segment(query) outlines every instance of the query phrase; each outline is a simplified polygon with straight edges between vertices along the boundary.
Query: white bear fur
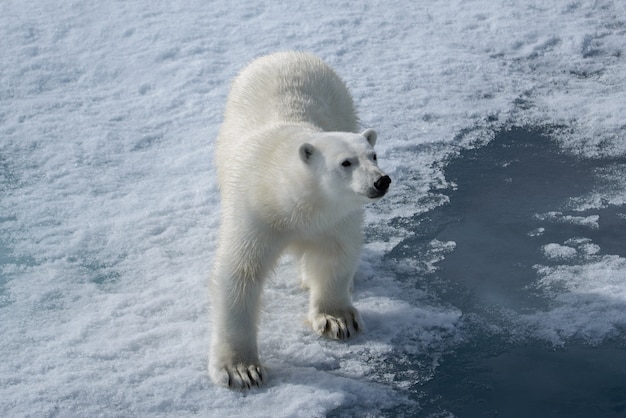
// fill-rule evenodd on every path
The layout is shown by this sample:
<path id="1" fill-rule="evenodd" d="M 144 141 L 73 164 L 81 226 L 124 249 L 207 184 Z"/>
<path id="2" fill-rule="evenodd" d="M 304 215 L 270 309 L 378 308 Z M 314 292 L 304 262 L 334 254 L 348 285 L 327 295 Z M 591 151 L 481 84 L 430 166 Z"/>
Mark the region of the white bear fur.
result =
<path id="1" fill-rule="evenodd" d="M 257 327 L 263 283 L 282 253 L 288 249 L 299 262 L 301 280 L 310 290 L 309 322 L 318 334 L 337 339 L 348 338 L 363 329 L 363 321 L 351 301 L 351 288 L 362 246 L 362 206 L 383 196 L 371 186 L 384 174 L 378 167 L 373 148 L 377 135 L 372 129 L 356 134 L 358 121 L 350 94 L 341 79 L 321 59 L 305 53 L 283 52 L 259 58 L 246 67 L 232 83 L 217 144 L 215 161 L 222 201 L 220 230 L 211 281 L 212 321 L 212 338 L 209 365 L 210 378 L 217 384 L 234 388 L 247 388 L 260 385 L 266 376 L 257 354 Z"/>

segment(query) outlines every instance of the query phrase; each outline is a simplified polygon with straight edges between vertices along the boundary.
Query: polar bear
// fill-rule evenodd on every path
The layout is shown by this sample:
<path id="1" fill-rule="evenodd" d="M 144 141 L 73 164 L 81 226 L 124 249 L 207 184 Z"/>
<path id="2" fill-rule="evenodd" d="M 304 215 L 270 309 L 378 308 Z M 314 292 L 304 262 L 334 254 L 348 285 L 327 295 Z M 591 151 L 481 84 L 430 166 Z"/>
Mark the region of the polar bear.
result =
<path id="1" fill-rule="evenodd" d="M 215 384 L 242 389 L 262 385 L 266 373 L 259 360 L 257 350 L 257 324 L 263 283 L 283 251 L 290 251 L 299 262 L 301 280 L 310 291 L 309 323 L 318 334 L 334 339 L 348 338 L 363 329 L 363 321 L 351 301 L 351 288 L 362 246 L 363 205 L 380 199 L 387 191 L 391 180 L 378 166 L 373 146 L 378 136 L 372 128 L 356 134 L 358 122 L 351 97 L 343 81 L 319 58 L 302 52 L 282 52 L 259 58 L 247 66 L 233 81 L 217 141 L 215 162 L 221 197 L 221 215 L 217 249 L 211 278 L 212 334 L 208 372 Z"/>

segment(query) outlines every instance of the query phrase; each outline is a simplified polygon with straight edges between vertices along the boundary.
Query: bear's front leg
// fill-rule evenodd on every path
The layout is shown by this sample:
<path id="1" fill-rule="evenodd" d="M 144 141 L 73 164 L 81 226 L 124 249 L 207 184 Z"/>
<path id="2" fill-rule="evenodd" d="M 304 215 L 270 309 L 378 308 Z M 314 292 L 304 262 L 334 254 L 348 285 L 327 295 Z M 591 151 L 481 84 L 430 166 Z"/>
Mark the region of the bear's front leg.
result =
<path id="1" fill-rule="evenodd" d="M 313 269 L 309 268 L 307 274 L 307 284 L 310 290 L 310 305 L 308 319 L 314 331 L 320 335 L 333 339 L 347 339 L 364 330 L 364 323 L 358 311 L 351 303 L 351 289 L 353 272 L 337 276 L 328 275 L 328 270 L 317 267 Z"/>
<path id="2" fill-rule="evenodd" d="M 251 227 L 247 228 L 248 234 L 238 234 L 239 229 L 235 226 L 221 231 L 220 245 L 216 254 L 211 285 L 212 315 L 212 337 L 209 364 L 209 374 L 214 383 L 236 389 L 245 389 L 262 384 L 265 379 L 265 371 L 259 360 L 257 348 L 257 328 L 263 282 L 266 275 L 273 265 L 281 250 L 279 239 L 267 234 L 259 237 L 255 236 Z"/>
<path id="3" fill-rule="evenodd" d="M 344 228 L 342 236 L 323 237 L 318 243 L 308 243 L 300 247 L 300 265 L 303 284 L 310 289 L 310 305 L 308 319 L 313 329 L 320 335 L 333 339 L 348 339 L 364 329 L 364 323 L 357 309 L 352 305 L 351 294 L 353 277 L 359 260 L 361 246 L 360 233 L 349 234 Z"/>

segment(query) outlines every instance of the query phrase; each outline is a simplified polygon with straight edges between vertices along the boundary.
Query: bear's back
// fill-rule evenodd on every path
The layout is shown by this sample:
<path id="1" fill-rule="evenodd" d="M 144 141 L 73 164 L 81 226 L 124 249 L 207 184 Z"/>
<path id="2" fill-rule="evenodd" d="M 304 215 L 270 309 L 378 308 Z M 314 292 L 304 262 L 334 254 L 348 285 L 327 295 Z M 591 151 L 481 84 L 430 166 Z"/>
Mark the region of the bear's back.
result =
<path id="1" fill-rule="evenodd" d="M 356 132 L 358 128 L 358 121 L 351 96 L 344 83 L 331 68 L 319 58 L 310 54 L 301 52 L 280 52 L 256 59 L 241 71 L 232 84 L 224 117 L 224 125 L 234 127 L 234 134 L 244 134 L 249 131 L 261 129 L 265 126 L 286 123 L 308 123 L 323 131 L 337 131 Z"/>

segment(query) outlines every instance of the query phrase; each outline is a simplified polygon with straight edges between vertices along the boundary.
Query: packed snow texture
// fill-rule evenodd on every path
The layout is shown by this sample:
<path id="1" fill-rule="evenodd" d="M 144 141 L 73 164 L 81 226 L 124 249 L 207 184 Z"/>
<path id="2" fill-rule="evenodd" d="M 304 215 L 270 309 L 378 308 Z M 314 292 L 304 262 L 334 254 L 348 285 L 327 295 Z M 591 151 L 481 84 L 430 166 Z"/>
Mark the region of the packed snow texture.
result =
<path id="1" fill-rule="evenodd" d="M 565 150 L 590 157 L 623 155 L 626 151 L 624 116 L 626 112 L 626 1 L 397 1 L 337 2 L 75 1 L 71 2 L 6 0 L 0 3 L 0 349 L 0 416 L 187 416 L 321 416 L 337 408 L 373 413 L 411 402 L 402 388 L 411 382 L 386 368 L 385 357 L 399 347 L 407 353 L 426 353 L 432 358 L 431 375 L 436 373 L 437 355 L 455 345 L 462 312 L 400 282 L 382 257 L 408 232 L 388 227 L 390 219 L 426 211 L 443 201 L 424 198 L 447 185 L 439 164 L 454 151 L 488 141 L 496 130 L 517 125 L 549 128 Z M 253 57 L 284 49 L 306 50 L 322 57 L 345 79 L 357 103 L 363 126 L 377 128 L 379 164 L 395 179 L 389 197 L 367 209 L 368 240 L 355 287 L 355 301 L 369 329 L 352 342 L 343 344 L 316 338 L 305 324 L 306 294 L 298 287 L 292 263 L 286 258 L 266 288 L 259 351 L 271 374 L 266 388 L 245 394 L 213 387 L 205 374 L 209 336 L 207 282 L 215 245 L 219 207 L 212 156 L 230 79 Z M 537 288 L 554 299 L 555 309 L 524 317 L 550 342 L 575 336 L 597 341 L 616 334 L 625 300 L 624 258 L 605 255 L 576 243 L 555 243 L 542 248 L 548 261 L 576 258 L 576 264 L 537 266 Z M 607 195 L 579 196 L 580 210 L 624 202 L 623 190 Z M 433 251 L 424 262 L 432 270 L 445 251 Z M 578 219 L 593 228 L 595 219 L 585 215 Z M 446 251 L 454 250 L 454 242 L 443 243 Z"/>

